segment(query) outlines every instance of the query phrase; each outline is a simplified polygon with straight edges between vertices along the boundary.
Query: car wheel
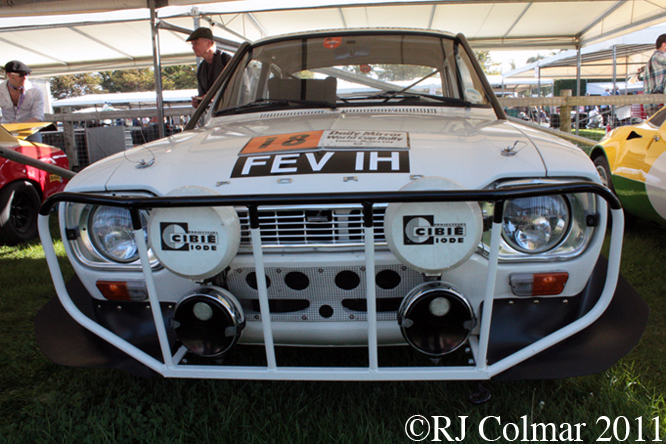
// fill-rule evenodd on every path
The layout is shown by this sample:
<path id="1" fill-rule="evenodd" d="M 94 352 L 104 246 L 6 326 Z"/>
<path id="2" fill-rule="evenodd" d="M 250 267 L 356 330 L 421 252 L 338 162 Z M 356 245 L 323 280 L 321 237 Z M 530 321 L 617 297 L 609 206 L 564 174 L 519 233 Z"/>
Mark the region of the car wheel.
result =
<path id="1" fill-rule="evenodd" d="M 37 236 L 38 231 L 37 224 L 37 220 L 41 202 L 39 195 L 33 185 L 26 181 L 17 181 L 9 184 L 0 190 L 0 244 L 13 245 L 18 243 L 27 241 Z"/>
<path id="2" fill-rule="evenodd" d="M 594 160 L 595 167 L 603 185 L 610 189 L 614 194 L 615 192 L 611 178 L 611 174 L 609 165 L 607 159 L 602 155 L 598 155 Z"/>

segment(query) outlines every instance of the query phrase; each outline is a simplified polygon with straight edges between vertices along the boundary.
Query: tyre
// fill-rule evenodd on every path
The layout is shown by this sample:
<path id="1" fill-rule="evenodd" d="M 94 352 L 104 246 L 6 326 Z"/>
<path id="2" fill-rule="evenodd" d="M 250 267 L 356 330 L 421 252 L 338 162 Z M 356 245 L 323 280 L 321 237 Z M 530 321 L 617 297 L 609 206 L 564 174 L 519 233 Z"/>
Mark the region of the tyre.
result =
<path id="1" fill-rule="evenodd" d="M 0 190 L 0 244 L 13 245 L 30 240 L 36 237 L 38 233 L 37 220 L 41 202 L 40 196 L 33 185 L 26 181 L 17 181 L 9 184 Z"/>
<path id="2" fill-rule="evenodd" d="M 609 165 L 607 160 L 603 155 L 599 155 L 594 158 L 594 164 L 598 174 L 600 177 L 602 184 L 608 188 L 615 194 L 615 191 L 612 182 L 611 177 L 611 173 Z"/>
<path id="3" fill-rule="evenodd" d="M 610 189 L 613 194 L 616 194 L 614 187 L 612 183 L 610 169 L 608 162 L 603 155 L 598 155 L 594 160 L 595 167 L 603 185 Z M 629 227 L 635 225 L 635 217 L 624 210 L 625 222 L 625 227 Z M 610 208 L 608 211 L 609 225 L 610 227 L 611 217 Z"/>

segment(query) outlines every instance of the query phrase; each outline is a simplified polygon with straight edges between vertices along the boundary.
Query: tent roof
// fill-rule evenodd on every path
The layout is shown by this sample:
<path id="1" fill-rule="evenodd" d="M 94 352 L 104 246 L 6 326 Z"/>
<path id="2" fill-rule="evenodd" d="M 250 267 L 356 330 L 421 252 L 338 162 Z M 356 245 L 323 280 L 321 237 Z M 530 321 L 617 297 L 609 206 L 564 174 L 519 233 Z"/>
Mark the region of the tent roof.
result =
<path id="1" fill-rule="evenodd" d="M 244 40 L 256 40 L 262 37 L 297 31 L 344 28 L 383 27 L 406 27 L 442 30 L 465 34 L 475 50 L 576 48 L 645 28 L 658 23 L 666 17 L 666 0 L 639 1 L 569 0 L 498 1 L 480 0 L 447 0 L 434 2 L 406 0 L 322 0 L 314 3 L 310 0 L 242 0 L 219 2 L 180 0 L 154 0 L 162 30 L 159 34 L 160 56 L 162 65 L 193 63 L 194 57 L 184 33 L 196 26 L 197 21 L 206 26 L 213 25 L 215 36 L 221 40 L 223 48 L 231 50 Z M 149 11 L 144 0 L 90 0 L 84 1 L 44 0 L 26 0 L 0 7 L 0 51 L 8 60 L 0 60 L 0 65 L 11 59 L 19 59 L 32 67 L 34 76 L 42 76 L 85 71 L 152 66 L 153 62 Z"/>
<path id="2" fill-rule="evenodd" d="M 617 80 L 627 78 L 635 75 L 638 69 L 645 65 L 655 50 L 655 41 L 659 35 L 666 33 L 666 25 L 659 25 L 627 35 L 589 46 L 581 49 L 581 78 L 613 78 L 613 59 L 615 50 L 615 72 Z M 542 79 L 557 79 L 576 78 L 577 66 L 577 51 L 569 50 L 503 74 L 507 78 L 537 78 L 537 69 Z"/>

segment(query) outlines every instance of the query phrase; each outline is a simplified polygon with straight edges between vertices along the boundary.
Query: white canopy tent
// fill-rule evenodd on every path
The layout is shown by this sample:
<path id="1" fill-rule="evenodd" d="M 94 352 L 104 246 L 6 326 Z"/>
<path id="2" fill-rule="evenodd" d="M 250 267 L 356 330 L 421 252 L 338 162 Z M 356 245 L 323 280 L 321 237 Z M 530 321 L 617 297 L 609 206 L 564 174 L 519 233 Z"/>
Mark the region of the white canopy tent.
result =
<path id="1" fill-rule="evenodd" d="M 666 18 L 666 0 L 502 0 L 452 0 L 430 1 L 406 0 L 284 0 L 278 3 L 270 0 L 207 1 L 203 0 L 6 0 L 0 8 L 0 51 L 8 60 L 0 60 L 0 65 L 17 58 L 32 67 L 34 76 L 49 76 L 67 73 L 150 66 L 155 68 L 158 121 L 163 121 L 163 105 L 160 73 L 162 65 L 194 62 L 194 57 L 185 39 L 190 31 L 200 25 L 211 26 L 221 47 L 233 51 L 241 42 L 289 32 L 340 28 L 401 27 L 443 30 L 465 34 L 475 50 L 579 48 L 658 24 Z"/>
<path id="2" fill-rule="evenodd" d="M 187 32 L 198 25 L 211 26 L 224 49 L 232 50 L 242 41 L 296 31 L 360 27 L 406 27 L 463 32 L 476 50 L 578 48 L 661 23 L 666 17 L 666 0 L 639 1 L 569 0 L 498 1 L 474 0 L 417 1 L 411 0 L 320 0 L 286 0 L 278 2 L 263 0 L 242 0 L 219 2 L 183 0 L 89 0 L 85 1 L 39 0 L 22 0 L 0 7 L 0 53 L 8 59 L 19 59 L 33 68 L 35 77 L 85 71 L 153 66 L 155 62 L 151 8 L 154 13 L 153 21 L 159 29 L 158 59 L 162 65 L 195 62 L 190 46 L 185 41 Z"/>
<path id="3" fill-rule="evenodd" d="M 517 79 L 522 78 L 561 79 L 576 78 L 580 67 L 580 78 L 614 78 L 625 80 L 635 75 L 638 69 L 646 64 L 655 49 L 655 43 L 658 36 L 666 32 L 666 25 L 656 26 L 585 47 L 580 50 L 580 62 L 577 50 L 569 50 L 513 70 L 504 74 L 505 78 Z"/>

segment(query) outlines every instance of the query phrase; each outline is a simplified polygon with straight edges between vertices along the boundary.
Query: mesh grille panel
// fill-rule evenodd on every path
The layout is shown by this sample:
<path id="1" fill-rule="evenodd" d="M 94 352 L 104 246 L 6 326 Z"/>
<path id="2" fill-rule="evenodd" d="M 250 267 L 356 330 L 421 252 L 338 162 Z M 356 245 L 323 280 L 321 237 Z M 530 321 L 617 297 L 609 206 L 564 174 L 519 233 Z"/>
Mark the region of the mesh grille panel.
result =
<path id="1" fill-rule="evenodd" d="M 274 309 L 270 318 L 274 321 L 292 322 L 317 321 L 366 321 L 366 272 L 363 266 L 308 268 L 289 269 L 267 268 L 266 273 L 271 283 L 267 290 L 272 307 L 294 307 L 294 311 L 286 312 L 282 309 Z M 378 320 L 395 320 L 398 303 L 416 286 L 424 282 L 422 274 L 401 265 L 376 267 L 376 275 L 389 269 L 399 277 L 399 283 L 392 288 L 386 289 L 376 286 L 377 306 L 382 309 L 378 314 Z M 255 272 L 254 268 L 239 268 L 230 271 L 227 280 L 229 289 L 238 299 L 246 311 L 246 316 L 249 321 L 260 320 L 258 305 L 258 292 L 248 284 L 246 277 Z M 291 272 L 306 275 L 308 284 L 304 289 L 300 284 L 304 279 L 293 281 L 288 278 Z M 321 316 L 319 309 L 326 304 L 333 309 L 333 314 L 328 317 Z M 342 274 L 346 278 L 337 280 L 338 284 L 344 282 L 345 290 L 336 284 L 336 277 Z M 297 303 L 300 299 L 309 303 L 305 309 L 296 309 L 307 304 Z M 348 279 L 351 273 L 357 275 L 359 279 Z M 351 288 L 350 282 L 358 283 L 357 287 Z M 271 301 L 284 301 L 283 305 Z"/>

